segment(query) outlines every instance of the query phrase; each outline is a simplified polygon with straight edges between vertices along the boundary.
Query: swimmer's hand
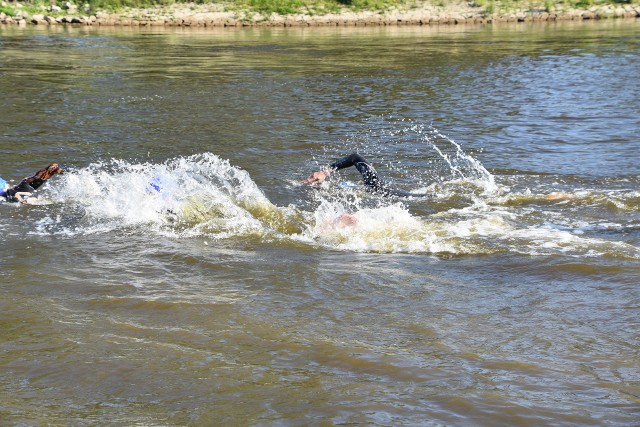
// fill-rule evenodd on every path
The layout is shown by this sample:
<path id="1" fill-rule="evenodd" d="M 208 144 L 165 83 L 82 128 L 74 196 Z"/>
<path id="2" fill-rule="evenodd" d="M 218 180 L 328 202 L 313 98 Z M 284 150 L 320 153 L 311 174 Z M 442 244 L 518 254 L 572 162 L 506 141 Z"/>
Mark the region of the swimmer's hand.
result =
<path id="1" fill-rule="evenodd" d="M 15 197 L 20 204 L 24 205 L 28 204 L 28 197 L 31 196 L 31 193 L 25 192 L 17 192 L 16 194 L 15 192 Z"/>
<path id="2" fill-rule="evenodd" d="M 29 198 L 23 197 L 19 202 L 20 204 L 25 205 L 34 205 L 39 204 L 39 200 L 38 198 L 34 196 L 27 197 Z"/>
<path id="3" fill-rule="evenodd" d="M 308 177 L 303 181 L 303 184 L 308 185 L 317 185 L 322 183 L 328 177 L 330 173 L 330 169 L 326 169 L 320 171 L 314 172 Z"/>

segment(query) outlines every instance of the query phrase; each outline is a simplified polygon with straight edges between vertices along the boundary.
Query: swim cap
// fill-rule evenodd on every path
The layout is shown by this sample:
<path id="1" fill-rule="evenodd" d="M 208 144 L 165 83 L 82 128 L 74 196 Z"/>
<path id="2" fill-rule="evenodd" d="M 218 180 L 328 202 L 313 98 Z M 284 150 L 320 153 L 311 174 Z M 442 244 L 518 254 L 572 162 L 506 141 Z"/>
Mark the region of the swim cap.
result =
<path id="1" fill-rule="evenodd" d="M 4 190 L 6 188 L 7 184 L 7 182 L 3 179 L 0 176 L 0 191 Z"/>
<path id="2" fill-rule="evenodd" d="M 154 177 L 149 184 L 155 191 L 160 192 L 162 188 L 162 179 L 159 177 Z"/>

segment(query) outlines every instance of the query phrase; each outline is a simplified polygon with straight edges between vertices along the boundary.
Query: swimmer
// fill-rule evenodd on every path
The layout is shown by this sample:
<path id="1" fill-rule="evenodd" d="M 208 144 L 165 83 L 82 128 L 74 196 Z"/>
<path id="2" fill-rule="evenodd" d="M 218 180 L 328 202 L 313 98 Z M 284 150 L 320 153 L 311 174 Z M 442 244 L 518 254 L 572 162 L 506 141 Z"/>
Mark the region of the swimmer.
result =
<path id="1" fill-rule="evenodd" d="M 5 190 L 0 191 L 0 197 L 4 197 L 6 201 L 14 203 L 28 204 L 29 203 L 26 197 L 28 197 L 54 175 L 64 172 L 64 169 L 60 167 L 57 163 L 53 163 L 48 166 L 35 173 L 34 175 L 25 178 L 17 185 Z"/>
<path id="2" fill-rule="evenodd" d="M 342 214 L 337 217 L 331 220 L 327 220 L 323 221 L 319 231 L 322 233 L 334 232 L 343 229 L 347 229 L 356 226 L 358 223 L 358 217 L 352 214 Z"/>
<path id="3" fill-rule="evenodd" d="M 394 187 L 387 186 L 384 181 L 380 178 L 377 172 L 363 157 L 356 153 L 354 153 L 335 162 L 321 170 L 314 172 L 302 182 L 303 184 L 310 185 L 318 185 L 325 181 L 328 176 L 335 171 L 353 166 L 355 166 L 358 171 L 362 176 L 364 184 L 371 191 L 386 196 L 413 197 L 424 197 L 425 194 L 410 193 Z"/>

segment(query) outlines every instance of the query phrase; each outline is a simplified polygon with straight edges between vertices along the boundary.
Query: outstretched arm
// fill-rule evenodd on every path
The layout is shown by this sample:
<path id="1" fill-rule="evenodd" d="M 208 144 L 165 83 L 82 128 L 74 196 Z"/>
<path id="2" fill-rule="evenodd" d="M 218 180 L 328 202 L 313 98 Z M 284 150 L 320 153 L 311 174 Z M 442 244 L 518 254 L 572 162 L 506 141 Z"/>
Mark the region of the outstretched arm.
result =
<path id="1" fill-rule="evenodd" d="M 353 153 L 331 164 L 329 167 L 334 170 L 338 170 L 347 168 L 355 165 L 356 166 L 361 163 L 368 164 L 365 158 L 357 153 Z"/>
<path id="2" fill-rule="evenodd" d="M 364 184 L 371 189 L 377 192 L 381 192 L 384 191 L 384 185 L 382 180 L 378 175 L 377 171 L 366 161 L 366 159 L 357 153 L 353 153 L 350 155 L 345 157 L 330 165 L 331 168 L 337 170 L 353 166 L 355 166 L 358 171 L 362 176 Z"/>
<path id="3" fill-rule="evenodd" d="M 333 171 L 355 166 L 358 171 L 362 176 L 365 186 L 377 193 L 386 196 L 411 197 L 422 197 L 426 194 L 417 194 L 404 191 L 394 187 L 387 186 L 374 168 L 361 156 L 357 153 L 353 153 L 333 163 L 323 170 L 312 173 L 304 182 L 304 184 L 315 185 L 322 183 Z"/>
<path id="4" fill-rule="evenodd" d="M 316 185 L 321 183 L 329 176 L 332 171 L 347 168 L 354 165 L 362 176 L 365 185 L 376 191 L 383 191 L 383 184 L 374 168 L 361 156 L 357 153 L 353 153 L 333 163 L 326 169 L 311 174 L 304 182 L 304 184 Z"/>

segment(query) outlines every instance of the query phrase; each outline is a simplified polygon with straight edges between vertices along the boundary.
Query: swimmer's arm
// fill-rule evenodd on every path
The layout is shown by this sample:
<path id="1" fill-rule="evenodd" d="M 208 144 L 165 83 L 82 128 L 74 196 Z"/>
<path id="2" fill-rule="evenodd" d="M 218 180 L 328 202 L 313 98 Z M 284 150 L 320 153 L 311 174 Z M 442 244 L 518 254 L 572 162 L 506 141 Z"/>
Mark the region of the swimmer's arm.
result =
<path id="1" fill-rule="evenodd" d="M 357 153 L 353 153 L 333 163 L 328 167 L 334 170 L 338 170 L 347 168 L 361 163 L 369 165 L 366 159 Z"/>
<path id="2" fill-rule="evenodd" d="M 23 204 L 27 204 L 27 200 L 23 198 L 26 196 L 30 196 L 32 194 L 28 192 L 17 192 L 16 191 L 15 196 L 19 203 Z"/>
<path id="3" fill-rule="evenodd" d="M 316 185 L 321 183 L 334 171 L 347 168 L 358 164 L 369 165 L 363 157 L 356 153 L 353 153 L 333 163 L 320 171 L 315 172 L 310 175 L 302 184 Z"/>

